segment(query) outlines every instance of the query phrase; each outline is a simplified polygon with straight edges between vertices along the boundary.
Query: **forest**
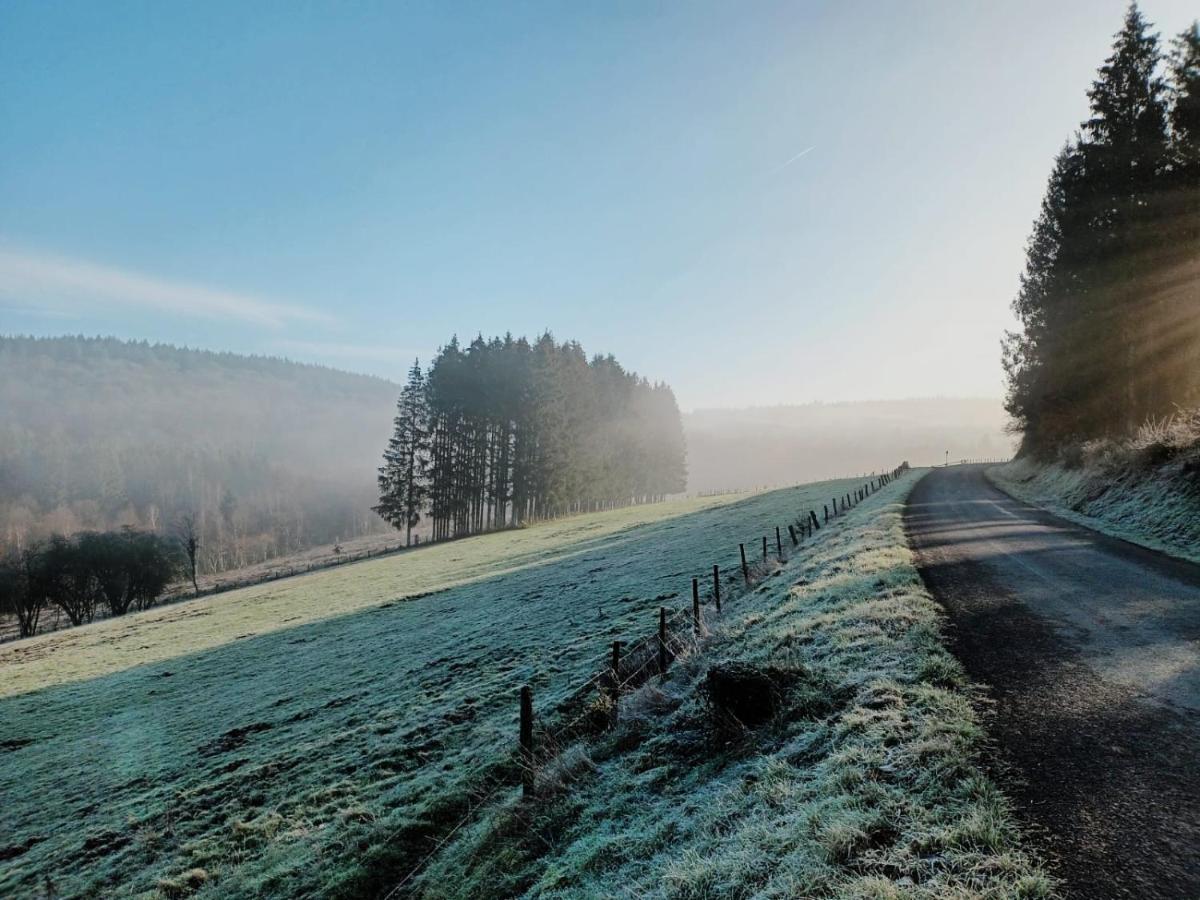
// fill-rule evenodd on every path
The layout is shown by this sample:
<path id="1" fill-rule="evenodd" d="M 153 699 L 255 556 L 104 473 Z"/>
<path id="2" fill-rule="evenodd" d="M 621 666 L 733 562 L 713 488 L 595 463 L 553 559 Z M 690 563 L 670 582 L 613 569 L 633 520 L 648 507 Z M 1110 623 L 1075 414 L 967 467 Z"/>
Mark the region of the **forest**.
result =
<path id="1" fill-rule="evenodd" d="M 435 541 L 557 516 L 654 500 L 686 490 L 686 450 L 679 409 L 671 388 L 625 371 L 611 355 L 588 358 L 578 342 L 557 343 L 548 331 L 531 343 L 526 338 L 476 338 L 464 349 L 455 338 L 442 348 L 426 371 L 415 361 L 399 399 L 393 433 L 379 471 L 380 500 L 374 510 L 408 536 L 426 515 Z"/>
<path id="2" fill-rule="evenodd" d="M 281 360 L 101 338 L 68 337 L 50 338 L 0 337 L 0 550 L 0 556 L 25 550 L 55 534 L 119 530 L 125 526 L 172 536 L 184 517 L 194 521 L 198 539 L 198 567 L 202 574 L 243 566 L 314 546 L 387 530 L 386 524 L 369 510 L 375 499 L 373 475 L 379 448 L 386 440 L 396 385 L 386 380 Z"/>
<path id="3" fill-rule="evenodd" d="M 1059 153 L 1026 251 L 1026 267 L 1013 308 L 1022 326 L 1003 340 L 1008 385 L 1006 407 L 1023 435 L 1023 451 L 1046 456 L 1093 439 L 1118 437 L 1200 405 L 1200 31 L 1195 23 L 1164 48 L 1135 5 L 1129 9 L 1112 51 L 1088 93 L 1091 115 Z"/>

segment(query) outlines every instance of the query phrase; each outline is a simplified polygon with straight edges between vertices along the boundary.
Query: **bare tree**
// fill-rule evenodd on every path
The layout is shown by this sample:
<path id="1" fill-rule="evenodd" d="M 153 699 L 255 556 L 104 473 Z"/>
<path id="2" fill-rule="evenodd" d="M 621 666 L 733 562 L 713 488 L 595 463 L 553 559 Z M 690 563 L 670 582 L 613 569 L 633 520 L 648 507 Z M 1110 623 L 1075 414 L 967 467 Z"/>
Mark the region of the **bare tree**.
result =
<path id="1" fill-rule="evenodd" d="M 0 613 L 12 614 L 17 618 L 20 637 L 29 637 L 36 633 L 40 616 L 46 604 L 45 596 L 40 589 L 41 585 L 35 583 L 33 568 L 36 563 L 36 553 L 28 549 L 19 555 L 0 559 Z"/>
<path id="2" fill-rule="evenodd" d="M 176 535 L 187 557 L 190 575 L 195 595 L 199 594 L 197 579 L 197 555 L 199 547 L 199 532 L 195 512 L 187 512 L 180 517 L 175 528 Z"/>

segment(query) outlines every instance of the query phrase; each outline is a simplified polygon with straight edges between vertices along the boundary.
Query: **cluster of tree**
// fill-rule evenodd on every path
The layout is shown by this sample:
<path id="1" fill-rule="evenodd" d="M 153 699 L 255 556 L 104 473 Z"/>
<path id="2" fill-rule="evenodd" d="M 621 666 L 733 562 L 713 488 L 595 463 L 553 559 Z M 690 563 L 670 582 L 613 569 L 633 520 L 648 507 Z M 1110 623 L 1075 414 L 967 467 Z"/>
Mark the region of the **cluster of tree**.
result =
<path id="1" fill-rule="evenodd" d="M 409 533 L 427 513 L 436 540 L 568 513 L 643 502 L 684 490 L 686 482 L 685 447 L 678 405 L 670 388 L 625 371 L 612 356 L 596 356 L 589 361 L 578 342 L 557 343 L 548 332 L 533 342 L 508 336 L 485 341 L 481 336 L 463 350 L 456 338 L 443 348 L 426 372 L 415 362 L 400 396 L 394 427 L 379 473 L 380 500 L 375 509 L 385 520 Z"/>
<path id="2" fill-rule="evenodd" d="M 16 617 L 21 637 L 36 634 L 43 610 L 56 606 L 74 626 L 91 622 L 99 610 L 105 609 L 113 616 L 147 608 L 155 603 L 179 570 L 180 555 L 176 544 L 152 533 L 128 528 L 113 532 L 84 532 L 70 538 L 57 535 L 0 560 L 0 612 Z"/>
<path id="3" fill-rule="evenodd" d="M 1195 24 L 1179 35 L 1166 55 L 1135 4 L 1130 7 L 1112 50 L 1089 93 L 1091 114 L 1080 132 L 1059 154 L 1027 250 L 1026 268 L 1014 307 L 1023 328 L 1006 336 L 1004 346 L 1008 386 L 1006 407 L 1024 434 L 1024 449 L 1039 454 L 1078 441 L 1129 432 L 1145 421 L 1169 416 L 1176 408 L 1200 405 L 1200 31 Z"/>
<path id="4" fill-rule="evenodd" d="M 0 552 L 16 552 L 55 533 L 114 530 L 127 526 L 168 535 L 184 515 L 193 515 L 201 549 L 197 565 L 202 574 L 251 565 L 312 547 L 388 530 L 373 512 L 378 447 L 385 441 L 397 386 L 386 380 L 281 360 L 201 351 L 105 338 L 52 338 L 0 337 L 0 530 Z"/>

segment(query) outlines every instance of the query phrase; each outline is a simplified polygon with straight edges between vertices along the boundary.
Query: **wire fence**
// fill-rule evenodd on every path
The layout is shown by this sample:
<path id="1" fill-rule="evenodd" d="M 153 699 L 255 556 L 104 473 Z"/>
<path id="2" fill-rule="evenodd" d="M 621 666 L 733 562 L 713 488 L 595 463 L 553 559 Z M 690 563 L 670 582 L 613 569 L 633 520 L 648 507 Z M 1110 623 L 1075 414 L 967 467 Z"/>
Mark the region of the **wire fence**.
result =
<path id="1" fill-rule="evenodd" d="M 532 818 L 540 792 L 538 780 L 570 744 L 613 727 L 620 720 L 621 698 L 647 683 L 651 678 L 665 676 L 675 662 L 701 649 L 710 633 L 709 624 L 722 615 L 724 605 L 737 603 L 789 559 L 788 552 L 815 538 L 820 529 L 911 470 L 906 461 L 889 472 L 871 478 L 854 490 L 834 498 L 819 511 L 809 508 L 786 526 L 790 546 L 785 549 L 781 527 L 774 526 L 774 554 L 770 553 L 770 534 L 761 538 L 761 555 L 750 563 L 744 543 L 739 545 L 739 565 L 733 569 L 714 564 L 703 580 L 711 586 L 702 591 L 700 576 L 692 578 L 692 607 L 657 609 L 656 629 L 632 641 L 613 641 L 584 682 L 540 714 L 535 711 L 531 686 L 519 686 L 519 727 L 510 757 L 515 764 L 520 780 L 504 780 L 486 769 L 478 774 L 477 795 L 464 814 L 433 841 L 430 849 L 385 896 L 385 900 L 399 898 L 449 842 L 474 820 L 478 811 L 504 792 L 521 796 L 505 810 L 543 842 Z M 559 790 L 573 779 L 564 766 L 553 772 Z M 512 741 L 513 735 L 496 735 L 499 739 Z"/>

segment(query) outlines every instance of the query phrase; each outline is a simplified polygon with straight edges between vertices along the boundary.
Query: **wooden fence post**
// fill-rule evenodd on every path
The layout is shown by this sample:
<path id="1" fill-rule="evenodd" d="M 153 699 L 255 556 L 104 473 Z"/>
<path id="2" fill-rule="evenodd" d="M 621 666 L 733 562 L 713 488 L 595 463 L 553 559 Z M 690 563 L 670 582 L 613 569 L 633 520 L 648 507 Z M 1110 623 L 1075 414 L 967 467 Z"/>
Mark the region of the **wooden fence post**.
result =
<path id="1" fill-rule="evenodd" d="M 829 513 L 829 509 L 828 505 L 824 505 L 824 520 L 827 524 L 830 518 Z"/>
<path id="2" fill-rule="evenodd" d="M 520 727 L 519 740 L 522 765 L 522 780 L 523 796 L 527 799 L 532 798 L 534 791 L 533 715 L 531 690 L 529 686 L 522 686 L 520 693 Z"/>
<path id="3" fill-rule="evenodd" d="M 798 540 L 796 534 L 795 528 L 793 525 L 789 524 L 788 528 L 793 547 L 798 546 Z"/>
<path id="4" fill-rule="evenodd" d="M 615 639 L 612 644 L 612 659 L 611 663 L 613 683 L 612 692 L 612 723 L 616 724 L 618 716 L 620 685 L 620 663 L 621 641 Z"/>
<path id="5" fill-rule="evenodd" d="M 695 634 L 698 638 L 701 628 L 701 615 L 698 584 L 698 578 L 693 578 L 692 590 L 693 596 L 693 625 Z"/>
<path id="6" fill-rule="evenodd" d="M 781 535 L 779 526 L 775 526 L 775 532 L 777 547 L 777 556 L 782 560 L 782 550 Z"/>
<path id="7" fill-rule="evenodd" d="M 749 575 L 744 544 L 739 544 L 741 559 L 741 565 L 744 577 L 747 584 L 749 583 Z"/>
<path id="8" fill-rule="evenodd" d="M 810 509 L 809 513 L 812 529 L 811 527 L 811 531 L 818 530 L 820 526 L 814 511 Z"/>
<path id="9" fill-rule="evenodd" d="M 721 600 L 719 574 L 719 565 L 713 564 L 713 593 L 717 611 L 719 614 L 721 611 Z"/>
<path id="10" fill-rule="evenodd" d="M 658 641 L 658 653 L 660 674 L 665 675 L 668 665 L 667 640 L 667 611 L 665 607 L 660 607 L 659 616 Z"/>

